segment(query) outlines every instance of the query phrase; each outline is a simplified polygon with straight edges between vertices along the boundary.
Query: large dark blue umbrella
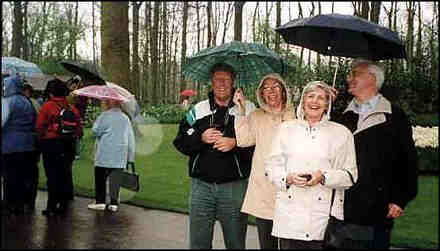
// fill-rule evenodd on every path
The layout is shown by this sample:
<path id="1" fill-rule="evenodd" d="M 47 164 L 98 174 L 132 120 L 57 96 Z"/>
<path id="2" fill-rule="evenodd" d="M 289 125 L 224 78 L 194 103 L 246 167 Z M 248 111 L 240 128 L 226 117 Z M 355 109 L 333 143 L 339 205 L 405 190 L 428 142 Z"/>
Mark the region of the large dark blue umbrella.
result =
<path id="1" fill-rule="evenodd" d="M 380 60 L 396 58 L 406 58 L 405 48 L 397 33 L 387 28 L 353 15 L 331 14 L 324 15 L 318 15 L 306 18 L 295 19 L 275 29 L 278 33 L 279 32 L 287 43 L 301 46 L 318 52 L 325 55 L 358 58 L 363 58 L 373 60 Z"/>

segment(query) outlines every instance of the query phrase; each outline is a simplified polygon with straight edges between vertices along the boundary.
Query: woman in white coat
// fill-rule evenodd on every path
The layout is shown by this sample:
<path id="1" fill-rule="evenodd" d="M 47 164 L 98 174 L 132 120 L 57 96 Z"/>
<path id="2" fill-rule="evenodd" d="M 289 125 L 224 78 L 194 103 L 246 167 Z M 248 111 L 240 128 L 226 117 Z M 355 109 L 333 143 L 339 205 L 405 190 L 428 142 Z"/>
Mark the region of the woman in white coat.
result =
<path id="1" fill-rule="evenodd" d="M 266 177 L 277 187 L 277 192 L 273 224 L 272 235 L 279 238 L 279 249 L 321 249 L 323 244 L 324 232 L 328 222 L 331 199 L 332 189 L 336 189 L 331 215 L 343 220 L 344 190 L 352 186 L 357 179 L 357 172 L 353 134 L 343 125 L 328 120 L 331 107 L 330 97 L 331 93 L 330 87 L 322 81 L 314 81 L 307 84 L 303 90 L 299 106 L 297 108 L 297 120 L 283 122 L 274 137 L 270 153 L 265 160 Z"/>

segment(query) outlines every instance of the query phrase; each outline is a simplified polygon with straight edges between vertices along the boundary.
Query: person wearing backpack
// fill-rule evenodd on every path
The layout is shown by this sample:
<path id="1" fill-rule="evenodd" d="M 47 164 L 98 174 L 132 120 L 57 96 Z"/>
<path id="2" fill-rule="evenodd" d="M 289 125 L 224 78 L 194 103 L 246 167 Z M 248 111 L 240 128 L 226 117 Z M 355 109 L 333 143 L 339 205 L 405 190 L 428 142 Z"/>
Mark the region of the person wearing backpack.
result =
<path id="1" fill-rule="evenodd" d="M 49 216 L 64 212 L 70 199 L 69 196 L 73 190 L 73 185 L 71 171 L 72 165 L 75 155 L 75 148 L 76 138 L 82 136 L 82 126 L 79 112 L 75 107 L 68 104 L 66 97 L 69 91 L 65 82 L 56 78 L 49 81 L 46 88 L 48 95 L 48 99 L 41 108 L 36 123 L 36 130 L 39 138 L 40 146 L 43 158 L 43 164 L 47 180 L 48 194 L 47 207 L 43 212 L 44 215 Z"/>

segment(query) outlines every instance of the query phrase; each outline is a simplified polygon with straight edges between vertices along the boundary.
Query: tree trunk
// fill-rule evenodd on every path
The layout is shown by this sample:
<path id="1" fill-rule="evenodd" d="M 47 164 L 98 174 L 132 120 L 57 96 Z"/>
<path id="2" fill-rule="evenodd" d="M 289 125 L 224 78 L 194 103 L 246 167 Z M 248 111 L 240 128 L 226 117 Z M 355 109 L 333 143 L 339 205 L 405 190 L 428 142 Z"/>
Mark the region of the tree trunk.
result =
<path id="1" fill-rule="evenodd" d="M 253 16 L 252 23 L 252 30 L 253 38 L 253 42 L 257 42 L 256 35 L 256 24 L 257 16 L 259 12 L 258 13 L 259 6 L 259 2 L 256 2 L 256 4 Z"/>
<path id="2" fill-rule="evenodd" d="M 212 2 L 210 1 L 208 1 L 206 9 L 207 13 L 207 30 L 208 28 L 207 35 L 207 47 L 210 47 L 212 43 L 212 30 L 211 32 L 212 24 L 211 25 L 212 17 Z"/>
<path id="3" fill-rule="evenodd" d="M 278 1 L 276 3 L 276 27 L 282 26 L 281 25 L 281 3 L 282 2 Z M 280 47 L 281 35 L 277 32 L 275 35 L 275 51 L 278 53 L 280 53 Z"/>
<path id="4" fill-rule="evenodd" d="M 234 4 L 235 11 L 234 28 L 234 40 L 238 41 L 242 41 L 242 25 L 243 11 L 243 7 L 246 2 L 244 1 L 235 1 Z"/>
<path id="5" fill-rule="evenodd" d="M 228 7 L 226 13 L 226 17 L 225 17 L 223 33 L 222 40 L 222 44 L 226 43 L 225 42 L 225 37 L 227 32 L 229 28 L 230 18 L 232 15 L 232 3 L 228 3 Z"/>
<path id="6" fill-rule="evenodd" d="M 76 1 L 75 10 L 75 21 L 74 19 L 75 25 L 75 30 L 74 34 L 75 39 L 73 43 L 73 57 L 76 62 L 77 58 L 77 46 L 78 32 L 78 13 L 79 3 L 80 2 Z"/>
<path id="7" fill-rule="evenodd" d="M 185 78 L 183 74 L 183 67 L 186 61 L 186 49 L 187 37 L 186 39 L 187 33 L 188 11 L 189 5 L 188 7 L 188 2 L 185 1 L 183 4 L 183 12 L 182 37 L 182 41 L 181 60 L 181 69 L 180 74 L 181 78 L 180 79 L 181 83 L 179 83 L 180 85 L 180 91 L 182 91 L 186 89 L 186 85 Z"/>
<path id="8" fill-rule="evenodd" d="M 14 1 L 14 5 L 13 9 L 14 13 L 14 19 L 12 27 L 13 30 L 12 35 L 12 43 L 11 56 L 15 56 L 16 57 L 21 58 L 22 54 L 23 42 L 23 21 L 22 2 L 20 1 Z"/>
<path id="9" fill-rule="evenodd" d="M 150 103 L 151 103 L 151 94 L 150 81 L 151 73 L 150 75 L 151 46 L 150 47 L 151 41 L 151 32 L 152 28 L 151 23 L 152 19 L 151 18 L 151 3 L 152 2 L 148 1 L 145 4 L 145 24 L 144 22 L 145 36 L 144 48 L 143 59 L 143 79 L 144 83 L 142 86 L 142 97 Z"/>
<path id="10" fill-rule="evenodd" d="M 166 1 L 163 2 L 162 15 L 162 35 L 163 33 L 162 40 L 162 63 L 161 61 L 162 68 L 161 66 L 162 76 L 161 86 L 162 91 L 161 92 L 163 96 L 161 98 L 165 103 L 168 95 L 167 91 L 166 93 L 168 83 L 167 72 L 167 68 L 169 67 L 167 63 L 167 46 L 168 30 L 167 28 L 168 24 L 167 20 L 168 20 L 167 12 L 168 10 Z"/>
<path id="11" fill-rule="evenodd" d="M 92 4 L 92 51 L 93 57 L 92 62 L 93 60 L 93 65 L 96 65 L 96 50 L 95 43 L 96 33 L 95 28 L 96 30 L 95 23 L 95 4 L 94 2 L 90 3 Z"/>
<path id="12" fill-rule="evenodd" d="M 362 1 L 361 4 L 361 13 L 360 17 L 364 18 L 364 19 L 368 20 L 369 16 L 370 6 L 369 7 L 369 2 L 367 1 Z"/>
<path id="13" fill-rule="evenodd" d="M 134 90 L 134 93 L 137 97 L 139 94 L 139 40 L 138 42 L 139 34 L 139 11 L 142 4 L 142 2 L 138 2 L 134 1 L 136 2 L 132 2 L 132 16 L 133 26 L 132 47 L 132 71 L 131 75 L 132 77 L 131 82 L 132 86 L 132 90 Z"/>
<path id="14" fill-rule="evenodd" d="M 23 24 L 23 31 L 24 35 L 23 42 L 23 59 L 25 60 L 29 60 L 29 46 L 28 24 L 28 20 L 27 16 L 28 10 L 28 3 L 30 2 L 25 1 L 23 6 L 24 12 L 23 19 L 24 17 Z"/>
<path id="15" fill-rule="evenodd" d="M 130 79 L 129 40 L 128 25 L 129 27 L 128 18 L 128 2 L 110 2 L 102 1 L 101 24 L 101 59 L 103 72 L 108 80 L 124 87 L 131 91 L 129 87 Z"/>
<path id="16" fill-rule="evenodd" d="M 418 2 L 418 33 L 416 47 L 416 56 L 419 61 L 422 57 L 422 19 L 421 4 L 422 3 Z"/>
<path id="17" fill-rule="evenodd" d="M 378 24 L 379 22 L 380 13 L 381 7 L 381 1 L 372 1 L 371 3 L 370 20 L 370 21 L 375 23 Z"/>
<path id="18" fill-rule="evenodd" d="M 154 104 L 158 104 L 158 62 L 159 58 L 158 51 L 158 44 L 159 20 L 159 16 L 160 6 L 161 2 L 154 2 L 153 15 L 153 24 L 151 38 L 151 66 L 152 70 L 151 74 L 152 80 L 152 103 Z"/>
<path id="19" fill-rule="evenodd" d="M 407 13 L 407 21 L 406 48 L 408 60 L 408 68 L 411 73 L 412 70 L 413 58 L 414 38 L 414 24 L 415 6 L 415 2 L 413 1 L 408 1 L 407 3 L 406 1 Z"/>

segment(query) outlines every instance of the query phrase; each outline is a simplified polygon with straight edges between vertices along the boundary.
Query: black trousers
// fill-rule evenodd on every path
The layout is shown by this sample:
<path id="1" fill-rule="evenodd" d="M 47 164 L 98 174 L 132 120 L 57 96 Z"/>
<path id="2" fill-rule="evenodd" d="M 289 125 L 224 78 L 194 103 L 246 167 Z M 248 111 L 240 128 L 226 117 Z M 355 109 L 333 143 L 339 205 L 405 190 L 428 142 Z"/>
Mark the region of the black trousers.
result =
<path id="1" fill-rule="evenodd" d="M 26 189 L 26 184 L 30 183 L 32 178 L 33 162 L 33 154 L 32 150 L 27 152 L 18 152 L 14 153 L 2 154 L 2 165 L 4 173 L 4 198 L 8 208 L 13 209 L 23 209 L 26 201 L 26 198 L 30 196 L 30 191 Z"/>
<path id="2" fill-rule="evenodd" d="M 295 249 L 299 250 L 310 249 L 314 249 L 316 250 L 323 249 L 323 241 L 311 240 L 313 241 L 307 241 L 292 239 L 288 239 L 280 238 L 280 249 Z"/>
<path id="3" fill-rule="evenodd" d="M 278 249 L 278 238 L 274 236 L 271 235 L 273 225 L 273 221 L 271 220 L 259 218 L 256 217 L 256 224 L 258 232 L 259 241 L 260 247 L 260 249 L 270 249 L 275 250 L 273 249 Z"/>
<path id="4" fill-rule="evenodd" d="M 32 152 L 33 164 L 31 168 L 30 169 L 30 176 L 28 181 L 26 181 L 25 187 L 26 191 L 25 204 L 26 204 L 31 208 L 35 208 L 35 205 L 37 194 L 39 179 L 39 164 L 41 152 L 38 150 Z"/>
<path id="5" fill-rule="evenodd" d="M 117 175 L 121 172 L 119 168 L 107 168 L 103 167 L 95 166 L 95 193 L 96 203 L 98 204 L 102 203 L 106 204 L 106 180 L 109 179 L 110 205 L 119 205 L 119 198 L 120 186 L 117 181 Z"/>
<path id="6" fill-rule="evenodd" d="M 40 148 L 42 153 L 44 169 L 47 179 L 48 196 L 47 207 L 48 210 L 55 210 L 59 206 L 64 207 L 73 195 L 72 165 L 75 155 L 74 140 L 56 139 L 40 140 Z"/>

